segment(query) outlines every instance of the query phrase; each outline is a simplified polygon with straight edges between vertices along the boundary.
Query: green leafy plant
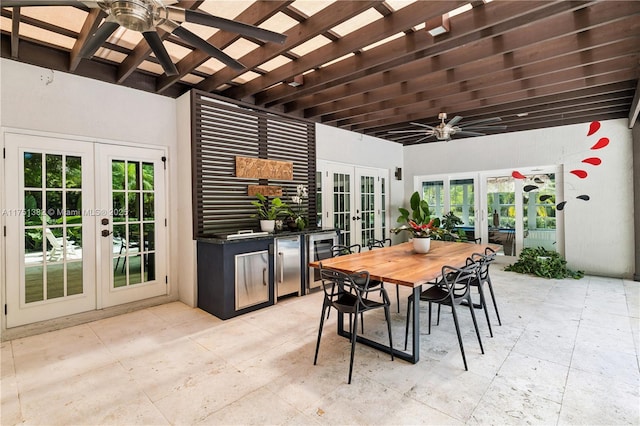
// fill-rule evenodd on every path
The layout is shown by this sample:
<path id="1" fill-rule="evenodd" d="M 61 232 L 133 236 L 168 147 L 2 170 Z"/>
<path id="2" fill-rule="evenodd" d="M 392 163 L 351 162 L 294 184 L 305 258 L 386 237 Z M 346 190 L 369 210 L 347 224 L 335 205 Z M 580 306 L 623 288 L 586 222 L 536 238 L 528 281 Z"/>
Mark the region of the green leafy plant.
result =
<path id="1" fill-rule="evenodd" d="M 403 231 L 407 231 L 411 233 L 414 238 L 429 237 L 436 231 L 440 223 L 438 218 L 431 219 L 428 203 L 424 200 L 420 198 L 420 195 L 416 190 L 410 198 L 410 204 L 411 212 L 407 209 L 403 207 L 399 208 L 400 215 L 397 220 L 398 223 L 403 223 L 403 225 L 397 228 L 391 229 L 391 232 L 396 234 Z"/>
<path id="2" fill-rule="evenodd" d="M 259 200 L 250 202 L 256 207 L 257 211 L 252 217 L 257 217 L 263 220 L 275 220 L 279 217 L 287 214 L 289 210 L 289 206 L 278 197 L 274 198 L 269 202 L 266 197 L 261 194 L 255 195 Z"/>
<path id="3" fill-rule="evenodd" d="M 531 247 L 522 250 L 518 261 L 514 264 L 509 265 L 505 267 L 505 271 L 509 271 L 534 275 L 542 277 L 559 279 L 568 278 L 581 279 L 584 275 L 584 271 L 572 271 L 566 267 L 567 262 L 561 257 L 559 253 L 553 251 L 549 251 L 542 247 L 533 248 Z"/>

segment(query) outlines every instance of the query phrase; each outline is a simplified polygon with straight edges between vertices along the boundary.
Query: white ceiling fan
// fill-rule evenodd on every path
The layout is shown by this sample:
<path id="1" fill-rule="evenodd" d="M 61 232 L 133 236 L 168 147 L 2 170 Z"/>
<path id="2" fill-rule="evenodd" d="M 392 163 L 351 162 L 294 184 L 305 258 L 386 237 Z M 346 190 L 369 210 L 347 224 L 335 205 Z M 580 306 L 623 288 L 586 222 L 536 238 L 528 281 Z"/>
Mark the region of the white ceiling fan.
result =
<path id="1" fill-rule="evenodd" d="M 502 130 L 506 129 L 506 125 L 492 125 L 501 121 L 501 117 L 496 117 L 477 120 L 466 123 L 460 123 L 464 117 L 458 115 L 453 118 L 447 123 L 444 121 L 448 118 L 446 113 L 442 112 L 437 116 L 442 122 L 436 126 L 433 126 L 421 123 L 413 122 L 409 123 L 420 128 L 409 130 L 403 130 L 389 131 L 388 134 L 404 134 L 406 135 L 394 138 L 395 141 L 419 137 L 414 143 L 418 143 L 435 136 L 436 140 L 445 141 L 451 140 L 452 136 L 456 135 L 461 136 L 482 136 L 486 135 L 485 131 Z"/>
<path id="2" fill-rule="evenodd" d="M 242 64 L 195 34 L 180 25 L 183 22 L 192 23 L 212 27 L 265 41 L 283 44 L 286 39 L 285 35 L 247 24 L 211 15 L 202 11 L 170 6 L 178 0 L 11 0 L 2 0 L 1 7 L 57 6 L 77 6 L 102 9 L 107 15 L 106 19 L 88 39 L 80 51 L 80 57 L 90 59 L 101 45 L 121 26 L 134 31 L 141 32 L 167 75 L 177 75 L 178 71 L 165 48 L 157 30 L 161 29 L 173 34 L 192 46 L 199 49 L 228 66 L 240 70 L 245 68 Z"/>

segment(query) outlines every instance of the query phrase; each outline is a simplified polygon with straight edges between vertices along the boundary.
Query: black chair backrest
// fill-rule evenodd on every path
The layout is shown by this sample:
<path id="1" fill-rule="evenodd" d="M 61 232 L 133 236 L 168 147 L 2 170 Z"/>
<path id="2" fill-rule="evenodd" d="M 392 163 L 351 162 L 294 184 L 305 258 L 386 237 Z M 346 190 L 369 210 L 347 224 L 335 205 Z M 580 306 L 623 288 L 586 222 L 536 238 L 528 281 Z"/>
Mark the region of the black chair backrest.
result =
<path id="1" fill-rule="evenodd" d="M 454 301 L 466 297 L 470 290 L 470 283 L 478 277 L 478 270 L 480 264 L 468 257 L 465 268 L 457 268 L 450 266 L 444 266 L 442 269 L 442 282 L 445 288 L 448 292 L 448 297 L 451 297 Z"/>
<path id="2" fill-rule="evenodd" d="M 488 247 L 484 250 L 484 254 L 478 253 L 473 253 L 472 258 L 474 261 L 479 263 L 479 276 L 482 281 L 486 280 L 488 276 L 490 263 L 494 261 L 496 257 L 496 252 Z"/>
<path id="3" fill-rule="evenodd" d="M 389 238 L 387 238 L 382 240 L 374 239 L 369 239 L 367 242 L 367 246 L 370 250 L 374 248 L 380 248 L 387 247 L 392 245 L 392 240 Z"/>
<path id="4" fill-rule="evenodd" d="M 369 280 L 369 271 L 360 271 L 352 274 L 348 274 L 332 269 L 323 267 L 321 262 L 319 265 L 320 275 L 325 296 L 333 305 L 338 304 L 344 309 L 351 306 L 355 307 L 358 303 L 362 306 L 366 306 L 362 296 L 368 292 Z M 346 294 L 356 296 L 351 298 L 342 297 Z M 344 300 L 352 302 L 348 304 L 344 304 Z M 357 279 L 362 283 L 356 284 L 355 279 Z M 339 301 L 343 301 L 342 305 Z"/>
<path id="5" fill-rule="evenodd" d="M 331 247 L 331 253 L 332 257 L 334 257 L 351 254 L 356 253 L 361 253 L 361 248 L 360 244 L 354 244 L 349 246 L 343 245 L 338 244 Z"/>

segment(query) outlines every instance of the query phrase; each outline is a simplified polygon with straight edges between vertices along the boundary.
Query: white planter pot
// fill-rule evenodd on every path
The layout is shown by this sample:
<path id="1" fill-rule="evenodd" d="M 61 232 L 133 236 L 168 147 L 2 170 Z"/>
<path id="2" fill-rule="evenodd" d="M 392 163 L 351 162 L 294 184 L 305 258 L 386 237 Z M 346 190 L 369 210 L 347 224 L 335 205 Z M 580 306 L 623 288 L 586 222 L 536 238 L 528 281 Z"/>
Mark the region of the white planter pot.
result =
<path id="1" fill-rule="evenodd" d="M 427 253 L 430 249 L 430 245 L 431 239 L 429 238 L 416 238 L 414 237 L 412 241 L 414 250 L 417 253 Z"/>
<path id="2" fill-rule="evenodd" d="M 275 228 L 275 220 L 260 220 L 260 226 L 262 231 L 269 232 L 273 232 Z"/>

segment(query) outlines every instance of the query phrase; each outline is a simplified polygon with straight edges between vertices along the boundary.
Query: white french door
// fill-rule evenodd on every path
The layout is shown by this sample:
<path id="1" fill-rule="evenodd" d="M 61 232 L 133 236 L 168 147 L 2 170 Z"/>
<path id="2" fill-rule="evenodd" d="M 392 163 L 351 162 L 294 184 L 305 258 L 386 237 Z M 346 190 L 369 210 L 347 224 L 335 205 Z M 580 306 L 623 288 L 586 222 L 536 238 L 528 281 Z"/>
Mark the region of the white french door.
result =
<path id="1" fill-rule="evenodd" d="M 7 328 L 92 310 L 166 293 L 165 277 L 166 233 L 164 226 L 164 181 L 161 151 L 95 144 L 90 142 L 16 133 L 5 133 L 5 209 L 5 295 Z M 125 182 L 131 187 L 115 190 L 119 176 L 111 165 L 107 169 L 105 159 L 114 150 L 130 169 L 129 175 L 139 170 L 136 185 L 125 176 Z M 129 244 L 121 250 L 123 240 L 114 238 L 112 225 L 114 218 L 123 226 L 125 236 L 131 236 Z M 144 171 L 150 171 L 148 164 L 153 164 L 153 190 L 135 187 L 145 184 Z M 138 240 L 141 245 L 134 247 L 137 235 L 148 236 Z M 124 206 L 114 203 L 116 199 L 125 200 Z M 117 274 L 112 259 L 119 261 Z M 150 246 L 148 234 L 155 240 Z"/>
<path id="2" fill-rule="evenodd" d="M 556 202 L 562 198 L 562 186 L 560 168 L 556 166 L 525 168 L 517 170 L 499 170 L 460 174 L 421 176 L 415 176 L 414 187 L 429 204 L 432 216 L 441 218 L 450 211 L 464 222 L 459 227 L 466 231 L 468 238 L 480 238 L 484 242 L 499 244 L 503 246 L 503 253 L 508 256 L 517 256 L 524 247 L 534 247 L 541 246 L 554 251 L 563 252 L 563 225 L 561 215 L 556 217 Z"/>
<path id="3" fill-rule="evenodd" d="M 367 241 L 372 238 L 379 239 L 388 237 L 388 170 L 357 167 L 343 164 L 319 162 L 318 168 L 320 176 L 321 188 L 319 194 L 322 198 L 322 223 L 324 227 L 341 229 L 341 240 L 345 245 L 359 244 L 366 248 Z"/>
<path id="4" fill-rule="evenodd" d="M 104 179 L 99 187 L 98 196 L 98 207 L 101 213 L 97 227 L 100 241 L 99 246 L 100 272 L 101 291 L 99 295 L 102 307 L 106 307 L 166 294 L 167 290 L 166 269 L 166 234 L 165 189 L 163 151 L 111 145 L 101 145 L 96 148 L 96 157 L 100 159 L 100 176 Z"/>

